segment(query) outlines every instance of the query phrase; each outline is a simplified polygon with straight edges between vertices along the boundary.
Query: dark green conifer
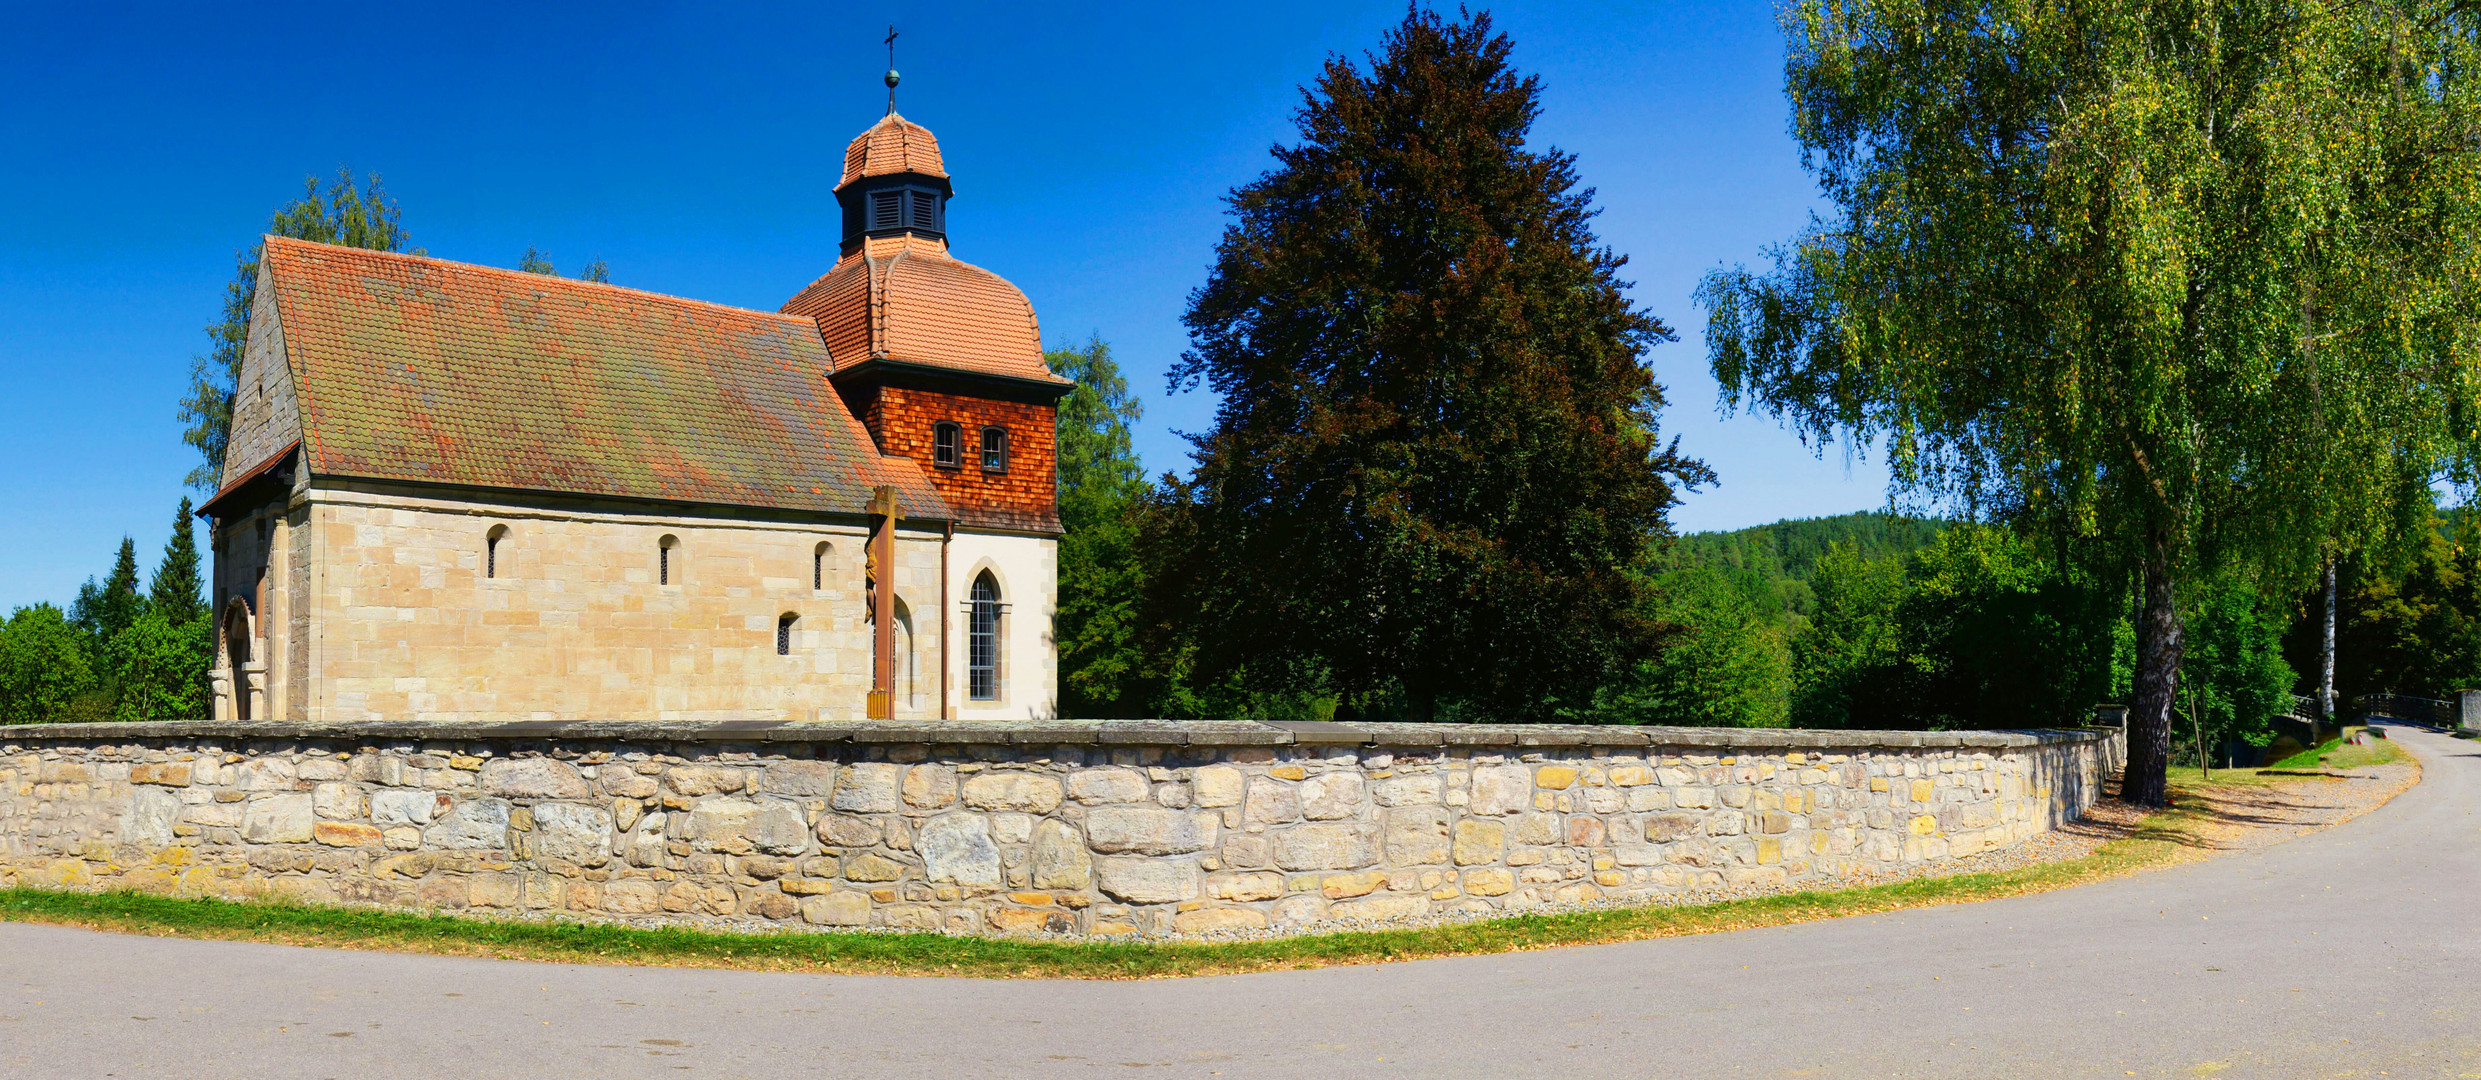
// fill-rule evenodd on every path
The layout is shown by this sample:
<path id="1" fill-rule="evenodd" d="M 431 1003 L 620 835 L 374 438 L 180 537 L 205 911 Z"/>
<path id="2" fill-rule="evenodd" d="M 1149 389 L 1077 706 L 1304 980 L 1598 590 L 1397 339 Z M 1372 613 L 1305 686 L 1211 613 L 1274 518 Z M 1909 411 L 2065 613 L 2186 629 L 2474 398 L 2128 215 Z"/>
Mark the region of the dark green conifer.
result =
<path id="1" fill-rule="evenodd" d="M 1198 439 L 1196 471 L 1156 500 L 1145 537 L 1153 616 L 1202 686 L 1238 676 L 1256 689 L 1330 692 L 1347 712 L 1429 718 L 1459 701 L 1502 720 L 1560 715 L 1658 642 L 1659 628 L 1643 615 L 1644 584 L 1629 568 L 1667 527 L 1675 486 L 1709 474 L 1655 434 L 1662 397 L 1643 352 L 1673 333 L 1626 297 L 1616 256 L 1587 227 L 1594 209 L 1567 153 L 1527 148 L 1542 88 L 1508 66 L 1512 43 L 1481 13 L 1454 22 L 1412 11 L 1362 67 L 1332 58 L 1298 111 L 1299 143 L 1275 148 L 1278 167 L 1236 190 L 1209 281 L 1190 297 L 1191 350 L 1173 372 L 1175 385 L 1209 384 L 1223 399 L 1213 428 Z"/>
<path id="2" fill-rule="evenodd" d="M 200 558 L 192 529 L 193 506 L 190 500 L 184 496 L 180 501 L 172 534 L 150 584 L 149 599 L 151 607 L 173 625 L 183 625 L 204 614 Z"/>

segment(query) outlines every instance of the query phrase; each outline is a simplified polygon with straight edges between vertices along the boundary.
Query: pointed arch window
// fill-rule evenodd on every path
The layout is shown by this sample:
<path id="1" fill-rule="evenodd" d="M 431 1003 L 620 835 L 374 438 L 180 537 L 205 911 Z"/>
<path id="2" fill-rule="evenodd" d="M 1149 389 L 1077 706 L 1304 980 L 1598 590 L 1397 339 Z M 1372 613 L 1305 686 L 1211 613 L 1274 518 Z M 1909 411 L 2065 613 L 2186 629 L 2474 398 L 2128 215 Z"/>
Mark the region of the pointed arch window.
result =
<path id="1" fill-rule="evenodd" d="M 991 574 L 987 570 L 976 578 L 971 587 L 969 606 L 967 656 L 969 699 L 979 701 L 997 701 L 1000 695 L 1000 644 L 1003 607 L 999 590 Z"/>

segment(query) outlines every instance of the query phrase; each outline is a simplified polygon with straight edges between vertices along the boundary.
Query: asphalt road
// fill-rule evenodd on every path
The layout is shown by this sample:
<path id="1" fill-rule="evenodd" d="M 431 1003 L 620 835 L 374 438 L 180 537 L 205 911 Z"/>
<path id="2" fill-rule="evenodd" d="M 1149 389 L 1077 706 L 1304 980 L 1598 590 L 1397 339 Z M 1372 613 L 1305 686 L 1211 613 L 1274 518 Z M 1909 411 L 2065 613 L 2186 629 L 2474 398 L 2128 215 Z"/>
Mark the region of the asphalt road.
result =
<path id="1" fill-rule="evenodd" d="M 2424 783 L 2361 820 L 2268 849 L 2093 886 L 2004 901 L 1734 933 L 1524 954 L 1194 980 L 1118 983 L 865 978 L 545 965 L 121 936 L 0 923 L 0 1077 L 61 1077 L 1550 1077 L 2480 1076 L 2481 746 L 2399 728 L 2428 770 Z"/>

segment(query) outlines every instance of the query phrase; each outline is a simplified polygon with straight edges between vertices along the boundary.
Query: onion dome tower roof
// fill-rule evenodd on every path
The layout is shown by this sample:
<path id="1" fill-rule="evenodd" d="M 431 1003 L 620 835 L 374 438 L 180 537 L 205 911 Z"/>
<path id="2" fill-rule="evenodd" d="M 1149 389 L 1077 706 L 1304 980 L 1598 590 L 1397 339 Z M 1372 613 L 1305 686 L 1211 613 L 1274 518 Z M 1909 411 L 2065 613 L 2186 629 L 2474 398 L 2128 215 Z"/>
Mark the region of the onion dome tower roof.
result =
<path id="1" fill-rule="evenodd" d="M 934 135 L 892 111 L 850 142 L 836 195 L 845 215 L 841 253 L 835 266 L 783 305 L 781 313 L 815 320 L 833 359 L 832 374 L 841 379 L 862 369 L 934 371 L 957 377 L 1003 380 L 1031 393 L 1055 396 L 1070 387 L 1044 364 L 1036 315 L 1022 291 L 996 274 L 952 257 L 946 231 L 946 203 L 953 194 Z"/>
<path id="2" fill-rule="evenodd" d="M 836 190 L 840 191 L 865 178 L 903 174 L 911 174 L 941 179 L 947 178 L 937 140 L 927 128 L 906 119 L 892 110 L 887 115 L 853 139 L 846 148 L 842 176 Z"/>

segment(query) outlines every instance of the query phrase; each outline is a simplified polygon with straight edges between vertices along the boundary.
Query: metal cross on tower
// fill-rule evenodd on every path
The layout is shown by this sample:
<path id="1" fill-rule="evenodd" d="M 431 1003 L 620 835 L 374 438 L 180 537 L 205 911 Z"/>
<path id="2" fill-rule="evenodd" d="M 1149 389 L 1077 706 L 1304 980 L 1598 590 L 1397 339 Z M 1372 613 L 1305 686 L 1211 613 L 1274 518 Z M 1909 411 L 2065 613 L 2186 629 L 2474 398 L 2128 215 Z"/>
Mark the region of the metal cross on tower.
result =
<path id="1" fill-rule="evenodd" d="M 894 94 L 900 78 L 894 62 L 894 44 L 898 36 L 898 31 L 890 24 L 885 40 L 888 50 L 889 68 L 885 76 L 885 82 L 888 88 L 888 111 L 891 115 L 895 113 Z"/>

